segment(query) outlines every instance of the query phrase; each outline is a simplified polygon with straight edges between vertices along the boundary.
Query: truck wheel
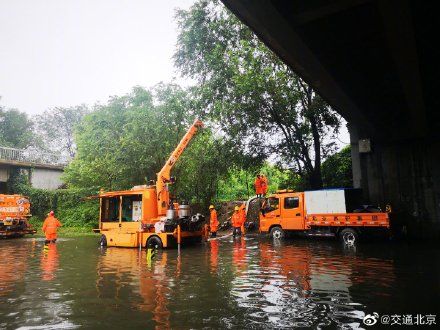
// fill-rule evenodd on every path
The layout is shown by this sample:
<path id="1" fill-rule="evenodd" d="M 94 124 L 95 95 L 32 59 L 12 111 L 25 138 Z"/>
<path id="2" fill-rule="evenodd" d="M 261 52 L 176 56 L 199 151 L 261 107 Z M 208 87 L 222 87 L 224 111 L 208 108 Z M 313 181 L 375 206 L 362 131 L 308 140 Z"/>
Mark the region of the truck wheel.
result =
<path id="1" fill-rule="evenodd" d="M 101 247 L 106 247 L 107 245 L 107 240 L 105 235 L 101 235 L 99 244 L 100 244 Z"/>
<path id="2" fill-rule="evenodd" d="M 285 235 L 283 229 L 280 227 L 273 227 L 270 231 L 270 237 L 274 239 L 283 239 Z"/>
<path id="3" fill-rule="evenodd" d="M 359 235 L 358 234 L 354 229 L 348 228 L 344 228 L 339 234 L 339 236 L 342 242 L 346 245 L 351 246 L 355 245 L 358 240 Z"/>
<path id="4" fill-rule="evenodd" d="M 149 249 L 162 249 L 163 247 L 163 245 L 161 239 L 157 236 L 152 236 L 147 240 L 146 247 Z"/>

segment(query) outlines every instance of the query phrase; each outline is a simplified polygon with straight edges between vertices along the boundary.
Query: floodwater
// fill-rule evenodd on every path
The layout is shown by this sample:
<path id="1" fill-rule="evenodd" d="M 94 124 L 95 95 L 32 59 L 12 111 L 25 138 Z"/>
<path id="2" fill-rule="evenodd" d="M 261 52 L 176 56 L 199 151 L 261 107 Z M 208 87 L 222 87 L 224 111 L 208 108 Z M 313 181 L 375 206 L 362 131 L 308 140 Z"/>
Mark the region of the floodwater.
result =
<path id="1" fill-rule="evenodd" d="M 235 240 L 230 237 L 182 249 L 179 257 L 176 250 L 159 251 L 151 263 L 147 261 L 145 250 L 117 248 L 99 248 L 97 237 L 63 238 L 45 250 L 41 239 L 30 238 L 0 241 L 0 329 L 69 329 L 80 328 L 107 329 L 120 328 L 133 329 L 200 328 L 273 329 L 298 327 L 305 328 L 365 328 L 362 321 L 366 314 L 438 314 L 440 293 L 440 252 L 438 248 L 424 245 L 393 244 L 386 242 L 365 243 L 356 248 L 345 248 L 335 241 L 296 239 L 279 243 L 253 236 Z"/>

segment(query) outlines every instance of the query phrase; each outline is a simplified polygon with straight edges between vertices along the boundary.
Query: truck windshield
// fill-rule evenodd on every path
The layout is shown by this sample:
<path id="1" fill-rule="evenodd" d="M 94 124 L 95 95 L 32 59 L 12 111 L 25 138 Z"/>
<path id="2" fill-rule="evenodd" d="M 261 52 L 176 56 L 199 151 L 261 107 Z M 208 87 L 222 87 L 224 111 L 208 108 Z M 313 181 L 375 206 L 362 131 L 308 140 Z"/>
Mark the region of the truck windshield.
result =
<path id="1" fill-rule="evenodd" d="M 263 205 L 262 210 L 263 214 L 273 211 L 279 208 L 279 199 L 275 197 L 270 197 L 266 199 Z"/>
<path id="2" fill-rule="evenodd" d="M 128 196 L 123 196 L 122 199 L 122 221 L 137 221 L 141 220 L 141 216 L 142 210 L 141 212 L 142 204 L 142 195 L 130 195 Z"/>

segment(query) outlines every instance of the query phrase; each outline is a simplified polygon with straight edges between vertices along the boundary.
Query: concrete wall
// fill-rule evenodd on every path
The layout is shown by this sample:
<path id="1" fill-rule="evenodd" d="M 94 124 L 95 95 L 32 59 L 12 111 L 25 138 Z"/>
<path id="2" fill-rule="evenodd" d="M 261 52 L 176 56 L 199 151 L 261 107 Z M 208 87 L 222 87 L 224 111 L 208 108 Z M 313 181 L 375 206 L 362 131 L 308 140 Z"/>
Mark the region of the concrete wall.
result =
<path id="1" fill-rule="evenodd" d="M 31 174 L 31 183 L 32 187 L 36 188 L 53 190 L 59 188 L 63 183 L 61 180 L 61 176 L 64 171 L 57 169 L 53 169 L 33 168 Z"/>
<path id="2" fill-rule="evenodd" d="M 410 139 L 405 141 L 387 142 L 372 141 L 372 151 L 368 153 L 359 153 L 356 133 L 352 130 L 351 139 L 354 185 L 363 189 L 364 197 L 373 204 L 380 205 L 390 204 L 393 208 L 392 219 L 407 226 L 409 236 L 424 237 L 440 237 L 440 141 L 433 139 Z"/>
<path id="3" fill-rule="evenodd" d="M 9 172 L 8 167 L 6 167 L 0 166 L 0 182 L 7 182 L 9 178 Z"/>

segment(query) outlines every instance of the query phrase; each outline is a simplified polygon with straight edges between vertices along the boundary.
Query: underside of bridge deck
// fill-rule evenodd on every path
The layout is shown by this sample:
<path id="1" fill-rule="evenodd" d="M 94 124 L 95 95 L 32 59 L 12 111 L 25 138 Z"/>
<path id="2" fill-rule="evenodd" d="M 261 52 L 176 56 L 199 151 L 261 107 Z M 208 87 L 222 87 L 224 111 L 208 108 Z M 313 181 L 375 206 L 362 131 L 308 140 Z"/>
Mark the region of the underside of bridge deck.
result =
<path id="1" fill-rule="evenodd" d="M 262 1 L 240 0 L 223 0 L 226 6 L 256 33 L 262 41 L 306 81 L 311 85 L 348 121 L 351 135 L 354 184 L 362 189 L 372 203 L 391 203 L 399 220 L 407 222 L 410 232 L 419 235 L 438 235 L 440 226 L 440 123 L 439 99 L 435 91 L 439 70 L 439 49 L 436 45 L 440 23 L 437 17 L 440 5 L 435 1 L 399 0 L 380 1 L 360 0 L 338 0 L 334 1 L 314 0 L 270 0 Z M 359 153 L 359 139 L 369 139 L 371 150 L 364 153 Z"/>

